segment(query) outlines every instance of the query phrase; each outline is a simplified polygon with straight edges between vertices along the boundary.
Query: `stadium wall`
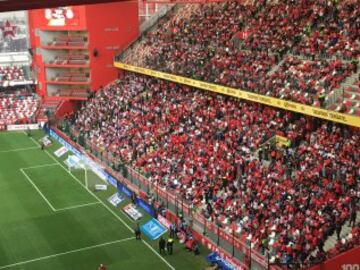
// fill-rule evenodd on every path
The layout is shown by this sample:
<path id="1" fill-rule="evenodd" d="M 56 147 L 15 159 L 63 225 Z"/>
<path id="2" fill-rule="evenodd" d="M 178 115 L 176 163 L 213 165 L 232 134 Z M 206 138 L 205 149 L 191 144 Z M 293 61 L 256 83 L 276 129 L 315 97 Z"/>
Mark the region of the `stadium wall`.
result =
<path id="1" fill-rule="evenodd" d="M 71 114 L 76 111 L 79 106 L 79 102 L 73 101 L 65 101 L 61 103 L 56 111 L 55 115 L 56 119 L 60 119 L 64 117 L 64 115 Z"/>
<path id="2" fill-rule="evenodd" d="M 92 89 L 98 89 L 112 81 L 118 77 L 118 70 L 113 67 L 113 59 L 116 53 L 123 50 L 125 48 L 134 40 L 138 37 L 139 33 L 138 14 L 138 5 L 137 1 L 133 1 L 129 2 L 122 2 L 116 3 L 85 6 L 86 10 L 87 24 L 89 31 L 89 41 L 90 63 L 92 83 Z M 95 51 L 99 54 L 96 57 Z"/>
<path id="3" fill-rule="evenodd" d="M 360 246 L 357 247 L 352 249 L 346 252 L 340 254 L 322 263 L 310 269 L 313 270 L 337 270 L 341 269 L 352 270 L 360 269 Z"/>

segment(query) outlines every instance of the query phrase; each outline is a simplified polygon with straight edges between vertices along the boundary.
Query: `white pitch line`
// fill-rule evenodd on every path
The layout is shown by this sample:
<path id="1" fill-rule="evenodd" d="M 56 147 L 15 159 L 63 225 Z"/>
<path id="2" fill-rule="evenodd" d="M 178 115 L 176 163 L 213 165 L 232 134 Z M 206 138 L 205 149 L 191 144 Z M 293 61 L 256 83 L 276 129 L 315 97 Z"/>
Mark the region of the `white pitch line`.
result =
<path id="1" fill-rule="evenodd" d="M 69 254 L 76 253 L 93 249 L 97 248 L 111 245 L 119 243 L 124 242 L 135 239 L 135 237 L 131 237 L 123 239 L 95 245 L 86 247 L 73 250 L 65 252 L 55 254 L 41 257 L 38 258 L 25 261 L 23 261 L 11 264 L 2 266 L 0 266 L 0 269 L 3 269 L 12 268 L 12 267 L 26 264 L 30 263 L 44 260 L 53 258 L 58 257 Z"/>
<path id="2" fill-rule="evenodd" d="M 55 213 L 56 211 L 56 210 L 41 191 L 40 190 L 33 182 L 30 178 L 24 171 L 25 170 L 21 169 L 20 170 L 26 178 L 36 190 L 44 200 L 50 207 Z"/>
<path id="3" fill-rule="evenodd" d="M 78 182 L 86 191 L 100 202 L 104 207 L 128 229 L 132 232 L 134 233 L 134 230 L 120 217 L 110 208 L 98 197 L 83 185 L 79 179 L 70 172 L 53 156 L 46 150 L 45 149 L 45 153 L 51 158 L 59 164 L 68 174 L 72 176 L 72 178 Z M 158 253 L 149 243 L 144 240 L 140 242 L 144 243 L 158 258 L 160 258 L 171 270 L 176 270 L 173 266 Z M 31 140 L 37 145 L 39 145 L 38 142 L 31 137 Z"/>
<path id="4" fill-rule="evenodd" d="M 62 208 L 56 209 L 56 211 L 63 211 L 73 209 L 81 208 L 93 205 L 101 204 L 97 201 L 95 202 L 84 204 L 78 205 Z"/>
<path id="5" fill-rule="evenodd" d="M 28 147 L 26 148 L 20 148 L 8 150 L 4 150 L 0 151 L 0 153 L 6 153 L 15 152 L 24 151 L 38 149 L 38 147 Z"/>
<path id="6" fill-rule="evenodd" d="M 57 163 L 51 163 L 49 164 L 38 165 L 27 167 L 20 168 L 24 170 L 32 169 L 41 168 L 53 166 L 59 166 L 59 164 Z"/>
<path id="7" fill-rule="evenodd" d="M 20 134 L 24 134 L 24 132 L 22 131 L 6 131 L 4 132 L 0 132 L 0 135 L 5 135 Z"/>

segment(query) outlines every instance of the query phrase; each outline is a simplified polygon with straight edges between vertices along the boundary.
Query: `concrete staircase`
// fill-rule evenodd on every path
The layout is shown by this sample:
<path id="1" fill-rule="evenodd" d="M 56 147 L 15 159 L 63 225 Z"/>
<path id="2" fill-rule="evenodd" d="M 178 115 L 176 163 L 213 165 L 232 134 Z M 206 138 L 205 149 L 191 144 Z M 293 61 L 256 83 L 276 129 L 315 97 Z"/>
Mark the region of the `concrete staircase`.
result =
<path id="1" fill-rule="evenodd" d="M 329 237 L 325 243 L 324 248 L 325 251 L 327 251 L 335 247 L 335 246 L 337 242 L 337 236 L 335 231 L 332 236 Z M 343 226 L 341 231 L 340 238 L 346 238 L 349 234 L 350 233 L 352 228 L 350 227 L 349 226 L 349 222 L 346 222 Z M 357 212 L 357 216 L 356 225 L 359 221 L 360 223 L 360 211 Z"/>
<path id="2" fill-rule="evenodd" d="M 347 108 L 347 113 L 354 114 L 360 116 L 360 90 L 357 84 L 360 72 L 360 68 L 358 68 L 358 71 L 345 79 L 345 81 L 338 88 L 333 90 L 328 96 L 326 101 L 329 109 L 334 109 L 338 108 L 341 103 L 345 104 Z"/>
<path id="3" fill-rule="evenodd" d="M 42 103 L 40 108 L 38 112 L 37 118 L 42 119 L 46 119 L 47 117 L 47 113 L 45 112 L 49 112 L 53 114 L 55 113 L 61 102 L 62 101 L 44 101 L 46 102 Z"/>
<path id="4" fill-rule="evenodd" d="M 269 72 L 266 74 L 269 76 L 273 75 L 280 67 L 282 65 L 286 58 L 286 57 L 285 55 L 278 64 L 273 66 Z"/>
<path id="5" fill-rule="evenodd" d="M 360 71 L 360 66 L 358 66 L 358 68 L 357 72 L 352 74 L 351 76 L 347 77 L 345 81 L 344 82 L 345 85 L 349 85 L 350 86 L 355 85 L 355 84 L 359 77 Z"/>

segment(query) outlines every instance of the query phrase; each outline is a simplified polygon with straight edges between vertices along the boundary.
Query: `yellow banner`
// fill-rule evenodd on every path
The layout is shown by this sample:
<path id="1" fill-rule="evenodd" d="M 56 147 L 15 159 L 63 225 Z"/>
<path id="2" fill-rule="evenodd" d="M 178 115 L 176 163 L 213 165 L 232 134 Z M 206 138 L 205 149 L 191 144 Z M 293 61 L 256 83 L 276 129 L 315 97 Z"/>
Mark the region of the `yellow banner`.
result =
<path id="1" fill-rule="evenodd" d="M 285 146 L 289 147 L 291 145 L 291 141 L 287 138 L 279 135 L 276 135 L 276 143 L 280 146 Z"/>
<path id="2" fill-rule="evenodd" d="M 130 65 L 119 62 L 114 62 L 114 66 L 118 68 L 154 77 L 178 83 L 188 85 L 193 87 L 218 93 L 230 96 L 271 106 L 311 116 L 336 122 L 356 127 L 360 127 L 360 117 L 348 114 L 340 113 L 311 106 L 281 99 L 262 95 L 246 91 L 205 82 L 184 77 L 156 71 L 149 69 Z"/>

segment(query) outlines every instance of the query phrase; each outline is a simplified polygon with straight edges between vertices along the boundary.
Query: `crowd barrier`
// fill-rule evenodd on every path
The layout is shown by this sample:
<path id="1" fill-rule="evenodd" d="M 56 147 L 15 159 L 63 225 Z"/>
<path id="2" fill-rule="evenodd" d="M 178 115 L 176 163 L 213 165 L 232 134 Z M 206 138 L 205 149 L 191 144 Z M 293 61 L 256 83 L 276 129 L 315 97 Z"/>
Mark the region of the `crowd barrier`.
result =
<path id="1" fill-rule="evenodd" d="M 194 87 L 200 89 L 209 91 L 234 97 L 275 107 L 278 108 L 303 114 L 352 126 L 356 127 L 360 127 L 360 117 L 353 115 L 341 113 L 307 105 L 281 99 L 258 94 L 238 89 L 192 79 L 184 77 L 140 67 L 134 66 L 120 62 L 115 59 L 114 66 L 120 69 L 150 76 Z"/>

